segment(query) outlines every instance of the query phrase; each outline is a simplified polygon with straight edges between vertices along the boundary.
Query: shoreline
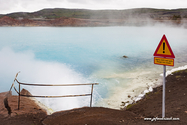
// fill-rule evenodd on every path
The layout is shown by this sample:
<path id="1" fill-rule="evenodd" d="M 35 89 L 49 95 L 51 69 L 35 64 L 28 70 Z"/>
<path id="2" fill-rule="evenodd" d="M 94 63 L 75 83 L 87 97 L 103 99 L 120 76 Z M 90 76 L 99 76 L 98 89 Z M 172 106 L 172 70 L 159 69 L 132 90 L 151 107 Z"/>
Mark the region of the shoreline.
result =
<path id="1" fill-rule="evenodd" d="M 119 104 L 120 106 L 120 108 L 114 108 L 109 106 L 105 106 L 103 107 L 114 109 L 120 110 L 125 108 L 129 105 L 136 103 L 145 97 L 146 94 L 150 92 L 153 92 L 153 88 L 154 89 L 158 87 L 162 86 L 162 74 L 160 74 L 161 77 L 156 80 L 155 80 L 151 83 L 157 82 L 157 84 L 154 84 L 150 85 L 146 84 L 147 87 L 144 88 L 148 88 L 140 92 L 140 94 L 136 95 L 138 94 L 134 94 L 130 95 L 132 94 L 127 95 L 131 97 L 127 98 L 128 99 L 123 101 Z M 53 111 L 53 109 L 52 109 L 49 107 L 48 107 L 44 104 L 35 98 L 29 98 L 33 100 L 34 100 L 37 105 L 38 105 L 47 112 L 48 115 L 50 115 L 56 112 L 59 112 L 57 111 Z M 168 75 L 172 75 L 173 72 L 179 71 L 187 69 L 187 65 L 183 66 L 181 66 L 177 68 L 174 68 L 166 72 L 166 78 Z M 138 87 L 134 87 L 133 90 L 131 87 L 128 91 L 132 91 L 130 90 L 132 89 L 133 93 L 137 88 Z M 101 107 L 104 105 L 94 105 L 97 107 Z"/>
<path id="2" fill-rule="evenodd" d="M 147 125 L 152 124 L 157 125 L 162 124 L 169 125 L 182 124 L 186 124 L 187 111 L 186 107 L 187 103 L 186 101 L 187 97 L 187 84 L 183 84 L 187 82 L 187 70 L 178 70 L 167 76 L 166 93 L 166 118 L 176 118 L 179 120 L 173 121 L 172 119 L 165 121 L 160 121 L 158 120 L 153 122 L 153 120 L 145 120 L 146 117 L 151 119 L 156 118 L 161 118 L 162 110 L 161 111 L 162 97 L 162 86 L 154 88 L 152 92 L 146 94 L 144 98 L 138 101 L 134 104 L 129 105 L 128 108 L 121 110 L 117 110 L 108 108 L 98 107 L 85 107 L 74 109 L 63 111 L 56 112 L 50 115 L 44 115 L 43 114 L 41 118 L 41 112 L 37 111 L 42 111 L 41 108 L 32 107 L 31 102 L 24 102 L 22 100 L 29 101 L 27 97 L 22 97 L 21 110 L 12 110 L 17 112 L 17 116 L 15 113 L 10 116 L 6 115 L 2 116 L 2 111 L 6 111 L 4 108 L 0 110 L 0 119 L 2 124 L 14 124 L 16 125 L 29 123 L 30 124 L 46 125 L 61 124 L 68 124 L 73 125 L 89 124 L 93 125 L 96 124 L 101 125 L 105 124 L 112 125 L 131 124 L 133 125 L 138 124 L 143 124 Z M 17 96 L 13 96 L 8 100 L 11 102 L 16 99 L 17 101 Z M 14 101 L 15 105 L 11 103 L 10 107 L 15 106 L 17 109 L 17 103 Z M 27 113 L 22 112 L 26 111 Z"/>
<path id="3" fill-rule="evenodd" d="M 124 88 L 118 89 L 120 88 L 116 88 L 117 93 L 116 93 L 110 97 L 109 98 L 105 98 L 100 101 L 97 103 L 96 104 L 97 107 L 102 106 L 108 108 L 116 109 L 118 110 L 126 108 L 129 105 L 134 104 L 144 98 L 146 94 L 151 92 L 156 88 L 162 86 L 163 82 L 163 79 L 162 74 L 158 74 L 157 77 L 147 78 L 151 80 L 143 79 L 142 80 L 143 76 L 140 76 L 139 79 L 134 79 L 133 83 L 137 83 L 139 82 L 141 83 L 136 85 L 138 86 L 133 86 L 133 85 L 129 87 L 125 88 L 125 91 L 123 90 Z M 183 70 L 187 69 L 187 65 L 183 65 L 185 66 L 180 66 L 176 68 L 171 69 L 166 72 L 166 77 L 174 72 Z M 148 84 L 141 85 L 142 81 Z M 143 88 L 145 89 L 140 89 Z"/>
<path id="4" fill-rule="evenodd" d="M 103 106 L 106 108 L 116 109 L 119 110 L 124 109 L 129 105 L 137 103 L 137 102 L 142 100 L 148 92 L 149 93 L 154 91 L 152 90 L 158 87 L 162 86 L 162 82 L 163 78 L 162 79 L 162 74 L 159 75 L 161 76 L 159 79 L 158 77 L 156 81 L 155 79 L 152 83 L 152 85 L 148 85 L 147 83 L 147 87 L 144 87 L 148 89 L 146 89 L 140 92 L 140 94 L 136 95 L 137 94 L 130 95 L 132 94 L 127 95 L 131 97 L 129 98 L 128 99 L 123 101 L 119 104 L 120 106 L 120 108 L 115 108 L 108 106 Z M 33 98 L 34 101 L 46 111 L 48 115 L 50 115 L 56 112 L 59 112 L 57 111 L 52 111 L 54 110 L 49 107 L 45 106 L 45 104 L 44 104 L 36 99 L 37 98 Z M 187 69 L 187 65 L 183 65 L 185 66 L 180 66 L 176 68 L 174 68 L 166 72 L 167 76 L 166 74 L 166 79 L 168 75 L 172 75 L 173 72 L 174 74 L 174 72 L 183 70 Z M 101 107 L 104 105 L 94 105 L 97 107 Z M 138 88 L 136 87 L 134 87 L 133 90 L 134 91 Z M 154 84 L 154 82 L 157 82 L 157 84 Z M 132 89 L 131 87 L 129 91 Z"/>
<path id="5" fill-rule="evenodd" d="M 161 86 L 162 86 L 163 83 L 160 84 L 156 85 L 158 86 L 149 86 L 149 89 L 144 90 L 141 95 L 140 93 L 137 98 L 135 98 L 134 102 L 126 104 L 125 107 L 125 108 L 129 105 L 133 104 L 139 101 L 144 98 L 147 93 L 152 92 L 153 92 L 153 89 L 157 88 Z M 166 79 L 168 75 L 173 75 L 174 72 L 177 72 L 182 70 L 186 70 L 187 69 L 187 65 L 183 65 L 185 66 L 181 66 L 177 68 L 173 68 L 172 70 L 166 71 Z M 163 74 L 161 74 L 160 75 L 163 79 Z"/>

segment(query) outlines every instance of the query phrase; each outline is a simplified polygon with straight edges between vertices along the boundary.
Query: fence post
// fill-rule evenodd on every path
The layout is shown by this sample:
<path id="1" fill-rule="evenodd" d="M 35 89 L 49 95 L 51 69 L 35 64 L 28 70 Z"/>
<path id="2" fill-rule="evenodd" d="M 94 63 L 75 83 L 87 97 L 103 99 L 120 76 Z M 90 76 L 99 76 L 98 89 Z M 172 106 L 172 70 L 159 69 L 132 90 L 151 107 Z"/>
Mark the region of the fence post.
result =
<path id="1" fill-rule="evenodd" d="M 92 107 L 92 100 L 93 88 L 93 83 L 92 85 L 91 94 L 90 107 Z"/>
<path id="2" fill-rule="evenodd" d="M 19 86 L 19 91 L 18 104 L 18 111 L 20 107 L 20 83 Z"/>

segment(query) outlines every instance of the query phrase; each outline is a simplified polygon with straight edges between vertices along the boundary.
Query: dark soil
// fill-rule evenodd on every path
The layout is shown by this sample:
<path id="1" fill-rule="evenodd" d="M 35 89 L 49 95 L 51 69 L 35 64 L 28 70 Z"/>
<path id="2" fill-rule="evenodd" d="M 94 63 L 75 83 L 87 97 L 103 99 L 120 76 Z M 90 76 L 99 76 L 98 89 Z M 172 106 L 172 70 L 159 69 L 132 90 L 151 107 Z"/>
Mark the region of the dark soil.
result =
<path id="1" fill-rule="evenodd" d="M 182 70 L 184 71 L 178 71 L 174 73 L 171 75 L 167 76 L 166 81 L 166 97 L 165 104 L 166 102 L 165 108 L 166 111 L 165 116 L 167 118 L 173 117 L 171 118 L 180 118 L 180 121 L 157 121 L 154 123 L 162 123 L 170 125 L 183 124 L 187 124 L 187 79 L 187 70 Z M 130 108 L 125 111 L 130 111 L 141 116 L 150 118 L 157 117 L 161 118 L 162 116 L 162 86 L 155 88 L 153 92 L 146 95 L 145 98 L 140 101 L 136 104 L 134 105 Z"/>

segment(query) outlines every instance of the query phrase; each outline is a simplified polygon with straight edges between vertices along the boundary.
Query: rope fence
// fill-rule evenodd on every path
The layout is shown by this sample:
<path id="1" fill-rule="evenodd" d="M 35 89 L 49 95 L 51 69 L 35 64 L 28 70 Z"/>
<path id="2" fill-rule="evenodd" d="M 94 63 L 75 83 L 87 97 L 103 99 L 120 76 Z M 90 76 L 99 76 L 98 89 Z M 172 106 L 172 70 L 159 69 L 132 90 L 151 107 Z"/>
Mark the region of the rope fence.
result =
<path id="1" fill-rule="evenodd" d="M 20 72 L 19 71 L 16 75 L 11 87 L 9 91 L 11 91 L 11 90 L 13 86 L 15 91 L 16 91 L 19 96 L 18 97 L 18 111 L 20 108 L 20 100 L 21 102 L 20 97 L 22 96 L 29 97 L 33 97 L 48 98 L 56 98 L 67 97 L 71 97 L 86 96 L 91 96 L 90 99 L 90 107 L 92 107 L 92 101 L 93 91 L 93 87 L 94 85 L 98 85 L 100 83 L 88 83 L 82 84 L 84 83 L 80 84 L 43 84 L 35 83 L 37 84 L 23 83 L 18 81 L 17 78 L 17 77 Z M 91 93 L 86 94 L 72 95 L 55 96 L 48 96 L 32 95 L 25 95 L 21 94 L 20 90 L 21 86 L 21 85 L 32 86 L 82 86 L 89 85 L 93 86 L 91 88 Z M 14 86 L 15 80 L 19 85 L 19 90 L 17 90 L 15 86 Z"/>

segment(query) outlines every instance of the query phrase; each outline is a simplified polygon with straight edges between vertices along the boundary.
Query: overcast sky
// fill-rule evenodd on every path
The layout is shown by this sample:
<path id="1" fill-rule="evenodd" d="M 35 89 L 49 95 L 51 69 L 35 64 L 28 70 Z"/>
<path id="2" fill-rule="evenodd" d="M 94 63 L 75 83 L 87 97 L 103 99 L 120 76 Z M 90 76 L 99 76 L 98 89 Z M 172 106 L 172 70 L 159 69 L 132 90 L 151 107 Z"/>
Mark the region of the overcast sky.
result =
<path id="1" fill-rule="evenodd" d="M 0 14 L 3 14 L 15 12 L 32 12 L 40 10 L 46 8 L 69 8 L 88 9 L 121 9 L 140 8 L 155 8 L 170 9 L 183 8 L 187 8 L 187 0 L 0 0 Z"/>

